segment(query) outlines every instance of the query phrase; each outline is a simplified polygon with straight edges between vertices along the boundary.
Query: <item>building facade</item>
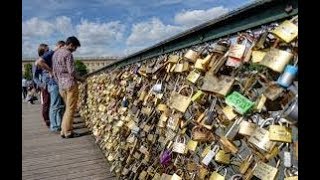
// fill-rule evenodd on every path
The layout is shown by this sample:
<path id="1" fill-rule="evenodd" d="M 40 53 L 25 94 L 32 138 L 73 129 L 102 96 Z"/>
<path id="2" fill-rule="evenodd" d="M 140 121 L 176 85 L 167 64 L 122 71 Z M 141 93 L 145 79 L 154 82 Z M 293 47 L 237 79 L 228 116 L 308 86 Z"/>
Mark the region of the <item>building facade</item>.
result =
<path id="1" fill-rule="evenodd" d="M 88 72 L 89 73 L 99 69 L 118 60 L 120 58 L 114 57 L 99 58 L 101 57 L 97 58 L 75 58 L 75 60 L 79 60 L 83 62 L 86 65 Z M 36 59 L 32 59 L 28 58 L 30 59 L 23 59 L 22 62 L 22 75 L 24 72 L 24 65 L 27 64 L 34 64 L 35 60 Z"/>

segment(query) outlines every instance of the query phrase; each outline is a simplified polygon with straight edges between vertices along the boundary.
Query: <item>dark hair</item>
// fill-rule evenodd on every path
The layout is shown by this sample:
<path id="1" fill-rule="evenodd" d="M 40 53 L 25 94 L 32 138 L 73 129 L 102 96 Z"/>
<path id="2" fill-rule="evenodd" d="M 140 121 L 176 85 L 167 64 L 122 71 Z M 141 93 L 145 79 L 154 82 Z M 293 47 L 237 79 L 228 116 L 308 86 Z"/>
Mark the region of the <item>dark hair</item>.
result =
<path id="1" fill-rule="evenodd" d="M 43 43 L 39 45 L 38 50 L 38 55 L 41 56 L 46 52 L 47 51 L 45 51 L 48 46 L 49 45 Z"/>
<path id="2" fill-rule="evenodd" d="M 66 41 L 66 45 L 67 45 L 71 44 L 75 46 L 80 47 L 81 45 L 79 41 L 75 36 L 70 36 L 72 37 L 68 37 Z"/>
<path id="3" fill-rule="evenodd" d="M 56 45 L 59 46 L 64 46 L 66 44 L 65 41 L 64 41 L 61 40 L 57 42 Z"/>

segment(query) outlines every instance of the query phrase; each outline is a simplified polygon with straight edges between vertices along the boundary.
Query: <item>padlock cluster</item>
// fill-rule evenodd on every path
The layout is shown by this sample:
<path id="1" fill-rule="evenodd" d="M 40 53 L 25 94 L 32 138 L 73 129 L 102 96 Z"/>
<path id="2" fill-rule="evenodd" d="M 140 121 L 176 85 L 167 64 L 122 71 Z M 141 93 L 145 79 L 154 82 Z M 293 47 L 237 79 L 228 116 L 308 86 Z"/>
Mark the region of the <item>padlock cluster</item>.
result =
<path id="1" fill-rule="evenodd" d="M 80 114 L 95 137 L 97 143 L 105 154 L 106 159 L 111 165 L 110 171 L 114 172 L 119 179 L 170 179 L 174 180 L 187 179 L 208 179 L 213 180 L 232 179 L 249 179 L 256 178 L 265 180 L 286 179 L 298 179 L 298 142 L 297 138 L 298 132 L 297 126 L 298 122 L 298 79 L 297 74 L 298 46 L 297 39 L 298 31 L 297 24 L 298 18 L 294 17 L 283 22 L 275 23 L 253 30 L 241 31 L 234 37 L 225 38 L 192 47 L 126 66 L 107 70 L 101 74 L 88 77 L 85 84 L 80 85 Z"/>

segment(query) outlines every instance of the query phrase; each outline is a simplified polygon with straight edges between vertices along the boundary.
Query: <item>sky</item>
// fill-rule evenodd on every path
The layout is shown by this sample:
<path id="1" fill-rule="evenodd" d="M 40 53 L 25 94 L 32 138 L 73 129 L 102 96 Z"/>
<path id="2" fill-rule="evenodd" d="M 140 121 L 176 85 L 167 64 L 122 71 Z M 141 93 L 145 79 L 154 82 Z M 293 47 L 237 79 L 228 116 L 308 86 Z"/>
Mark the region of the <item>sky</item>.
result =
<path id="1" fill-rule="evenodd" d="M 116 56 L 121 57 L 126 56 L 155 44 L 170 37 L 210 20 L 214 19 L 233 10 L 252 2 L 252 0 L 24 0 L 22 3 L 22 56 L 25 58 L 37 58 L 37 48 L 40 43 L 44 43 L 49 45 L 53 50 L 55 43 L 59 40 L 64 40 L 69 36 L 75 36 L 80 40 L 81 46 L 74 54 L 75 57 L 99 57 Z"/>

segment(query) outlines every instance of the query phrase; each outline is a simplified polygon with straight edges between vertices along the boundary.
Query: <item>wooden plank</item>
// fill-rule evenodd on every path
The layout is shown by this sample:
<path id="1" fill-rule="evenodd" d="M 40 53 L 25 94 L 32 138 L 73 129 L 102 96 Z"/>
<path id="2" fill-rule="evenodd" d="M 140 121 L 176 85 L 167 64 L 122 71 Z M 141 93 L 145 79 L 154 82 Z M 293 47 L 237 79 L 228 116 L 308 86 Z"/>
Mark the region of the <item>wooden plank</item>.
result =
<path id="1" fill-rule="evenodd" d="M 23 111 L 22 116 L 22 165 L 22 179 L 26 180 L 30 179 L 35 180 L 49 180 L 80 179 L 92 180 L 105 179 L 116 179 L 113 173 L 109 171 L 109 167 L 103 154 L 95 143 L 95 139 L 90 135 L 69 139 L 62 139 L 59 134 L 55 134 L 50 132 L 41 119 L 40 110 L 41 108 L 39 104 L 31 105 L 22 102 L 22 107 Z M 84 132 L 88 131 L 85 127 L 84 123 L 81 119 L 77 118 L 77 122 L 74 126 L 77 132 L 79 131 Z"/>

